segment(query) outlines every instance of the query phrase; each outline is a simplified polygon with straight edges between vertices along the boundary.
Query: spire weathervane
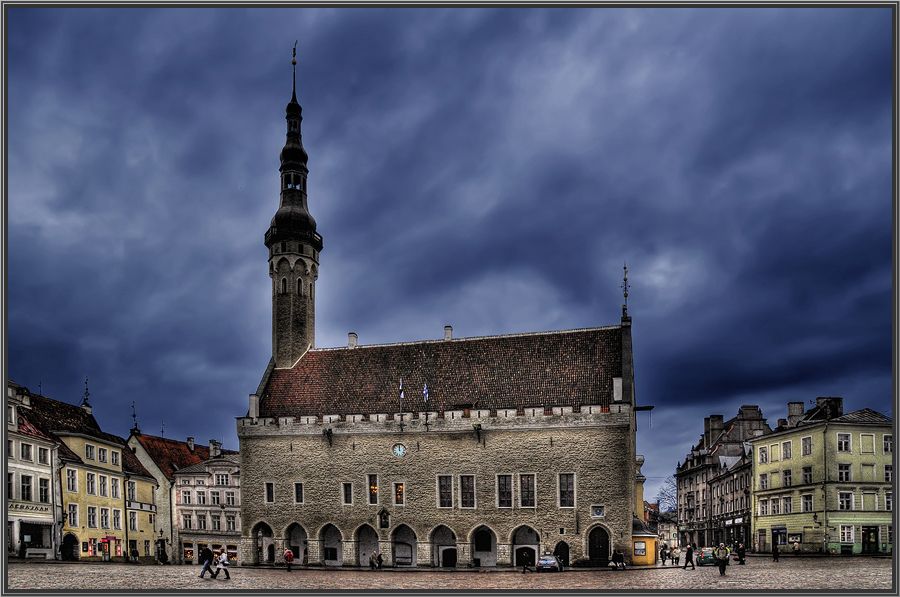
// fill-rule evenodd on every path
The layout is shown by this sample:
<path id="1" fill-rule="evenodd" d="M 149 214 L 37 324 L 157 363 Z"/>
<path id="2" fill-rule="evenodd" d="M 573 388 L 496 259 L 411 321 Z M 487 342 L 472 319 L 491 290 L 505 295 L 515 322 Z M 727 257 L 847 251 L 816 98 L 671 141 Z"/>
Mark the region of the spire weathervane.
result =
<path id="1" fill-rule="evenodd" d="M 139 434 L 139 428 L 137 422 L 136 412 L 135 405 L 135 401 L 132 401 L 132 413 L 133 425 L 132 432 L 138 432 Z"/>
<path id="2" fill-rule="evenodd" d="M 83 398 L 82 405 L 89 405 L 89 397 L 90 395 L 88 387 L 88 378 L 86 375 L 85 380 L 85 388 Z"/>
<path id="3" fill-rule="evenodd" d="M 296 102 L 296 63 L 297 65 L 296 56 L 296 49 L 298 41 L 299 40 L 295 40 L 295 43 L 293 47 L 292 54 L 293 81 L 293 89 L 292 100 Z"/>
<path id="4" fill-rule="evenodd" d="M 627 304 L 630 285 L 628 281 L 627 273 L 628 275 L 627 263 L 623 263 L 623 269 L 624 273 L 622 286 L 620 286 L 623 290 L 624 301 L 623 308 L 623 317 L 627 317 Z"/>

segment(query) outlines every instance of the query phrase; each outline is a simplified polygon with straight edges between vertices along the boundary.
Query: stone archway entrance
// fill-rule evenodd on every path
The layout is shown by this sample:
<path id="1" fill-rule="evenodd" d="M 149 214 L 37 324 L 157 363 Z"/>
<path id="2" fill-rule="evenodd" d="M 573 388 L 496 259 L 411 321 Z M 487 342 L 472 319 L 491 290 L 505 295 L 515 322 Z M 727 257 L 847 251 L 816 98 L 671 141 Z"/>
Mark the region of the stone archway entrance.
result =
<path id="1" fill-rule="evenodd" d="M 559 541 L 555 547 L 553 553 L 564 567 L 569 567 L 570 557 L 570 549 L 568 544 L 564 541 Z"/>
<path id="2" fill-rule="evenodd" d="M 516 566 L 534 566 L 537 561 L 538 554 L 540 547 L 540 541 L 539 534 L 531 527 L 526 525 L 518 528 L 512 535 L 511 540 L 514 560 L 512 565 Z"/>
<path id="3" fill-rule="evenodd" d="M 358 566 L 369 566 L 369 558 L 373 553 L 377 553 L 379 548 L 378 535 L 374 528 L 367 524 L 362 526 L 358 529 L 356 534 L 358 562 Z"/>
<path id="4" fill-rule="evenodd" d="M 392 537 L 393 559 L 394 566 L 412 566 L 416 565 L 417 548 L 417 538 L 413 530 L 406 525 L 400 524 L 394 531 Z"/>
<path id="5" fill-rule="evenodd" d="M 472 562 L 474 566 L 487 567 L 492 567 L 496 566 L 497 560 L 497 541 L 496 536 L 492 530 L 485 526 L 480 526 L 472 533 Z"/>
<path id="6" fill-rule="evenodd" d="M 605 566 L 608 564 L 610 553 L 610 547 L 609 536 L 606 530 L 600 526 L 596 526 L 590 533 L 588 537 L 588 557 L 594 565 Z"/>
<path id="7" fill-rule="evenodd" d="M 431 537 L 432 549 L 432 565 L 436 567 L 442 567 L 451 568 L 456 567 L 457 558 L 456 535 L 448 526 L 440 525 L 433 530 Z"/>
<path id="8" fill-rule="evenodd" d="M 259 522 L 252 530 L 252 536 L 254 545 L 253 556 L 253 564 L 266 563 L 274 563 L 274 535 L 270 526 L 263 522 Z"/>
<path id="9" fill-rule="evenodd" d="M 341 566 L 343 563 L 343 555 L 342 536 L 339 530 L 332 524 L 328 524 L 320 531 L 320 537 L 322 548 L 322 563 L 327 566 Z"/>
<path id="10" fill-rule="evenodd" d="M 77 537 L 69 532 L 63 539 L 61 547 L 61 560 L 72 561 L 78 559 L 78 551 L 79 543 Z"/>
<path id="11" fill-rule="evenodd" d="M 303 564 L 308 563 L 308 556 L 307 552 L 308 542 L 308 537 L 304 528 L 298 523 L 293 523 L 287 529 L 285 535 L 285 545 L 294 553 L 295 562 Z"/>

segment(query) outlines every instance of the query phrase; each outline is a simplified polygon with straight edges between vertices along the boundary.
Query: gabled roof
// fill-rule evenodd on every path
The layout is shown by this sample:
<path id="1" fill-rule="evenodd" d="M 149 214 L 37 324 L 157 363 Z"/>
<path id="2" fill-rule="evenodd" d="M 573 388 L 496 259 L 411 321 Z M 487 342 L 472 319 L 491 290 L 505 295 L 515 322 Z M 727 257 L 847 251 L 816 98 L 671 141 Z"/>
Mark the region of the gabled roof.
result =
<path id="1" fill-rule="evenodd" d="M 237 466 L 241 466 L 241 459 L 239 454 L 228 454 L 224 455 L 220 455 L 176 471 L 176 474 L 186 474 L 207 473 L 207 467 L 211 465 L 222 464 Z"/>
<path id="2" fill-rule="evenodd" d="M 859 424 L 891 424 L 892 419 L 878 412 L 868 408 L 864 408 L 859 410 L 848 413 L 831 420 L 833 422 Z"/>
<path id="3" fill-rule="evenodd" d="M 187 467 L 201 462 L 209 458 L 209 449 L 207 445 L 195 443 L 192 451 L 187 442 L 139 433 L 132 434 L 168 479 L 173 481 L 175 472 Z M 236 452 L 222 449 L 222 453 L 236 454 Z"/>
<path id="4" fill-rule="evenodd" d="M 17 413 L 18 425 L 18 432 L 24 435 L 55 442 L 58 441 L 52 435 L 41 430 L 29 421 L 24 409 L 20 408 Z"/>
<path id="5" fill-rule="evenodd" d="M 400 411 L 399 386 L 402 377 L 405 391 L 403 410 L 409 412 L 456 410 L 468 407 L 483 409 L 594 405 L 607 405 L 612 402 L 613 378 L 622 376 L 622 326 L 553 332 L 467 338 L 345 348 L 309 350 L 291 369 L 272 369 L 260 397 L 259 414 L 263 417 L 339 414 L 393 413 Z M 429 402 L 423 400 L 423 387 L 426 382 L 429 390 Z"/>
<path id="6" fill-rule="evenodd" d="M 114 444 L 122 445 L 124 441 L 121 437 L 103 432 L 93 415 L 79 406 L 45 397 L 37 394 L 30 394 L 31 408 L 28 414 L 28 419 L 43 432 L 57 435 L 70 433 L 87 435 Z"/>
<path id="7" fill-rule="evenodd" d="M 151 473 L 143 466 L 137 457 L 132 451 L 131 447 L 126 445 L 123 450 L 123 458 L 122 462 L 124 472 L 149 478 L 150 479 L 155 479 Z"/>

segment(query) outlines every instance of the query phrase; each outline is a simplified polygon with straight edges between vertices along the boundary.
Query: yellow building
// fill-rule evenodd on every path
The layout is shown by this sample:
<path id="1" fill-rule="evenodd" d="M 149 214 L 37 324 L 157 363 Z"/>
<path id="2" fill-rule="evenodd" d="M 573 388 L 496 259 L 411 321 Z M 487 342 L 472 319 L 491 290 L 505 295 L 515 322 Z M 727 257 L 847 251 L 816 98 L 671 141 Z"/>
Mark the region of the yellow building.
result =
<path id="1" fill-rule="evenodd" d="M 158 483 L 144 467 L 128 446 L 123 447 L 125 474 L 125 507 L 127 520 L 126 527 L 126 535 L 128 550 L 127 555 L 140 561 L 152 562 L 156 560 L 157 512 L 155 497 Z"/>

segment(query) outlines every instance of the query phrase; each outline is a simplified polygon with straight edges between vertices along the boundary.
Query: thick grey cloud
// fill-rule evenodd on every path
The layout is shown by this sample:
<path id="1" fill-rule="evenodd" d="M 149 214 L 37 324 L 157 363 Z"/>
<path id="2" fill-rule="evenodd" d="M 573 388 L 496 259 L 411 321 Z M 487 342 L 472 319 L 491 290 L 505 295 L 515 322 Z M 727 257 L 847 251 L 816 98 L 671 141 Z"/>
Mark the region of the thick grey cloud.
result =
<path id="1" fill-rule="evenodd" d="M 132 399 L 146 431 L 215 437 L 235 446 L 234 422 L 259 380 L 270 351 L 270 302 L 263 234 L 278 203 L 277 167 L 290 88 L 289 48 L 300 38 L 298 75 L 305 145 L 310 154 L 310 206 L 325 240 L 318 291 L 317 338 L 320 346 L 343 345 L 350 329 L 366 344 L 440 337 L 442 324 L 452 323 L 460 336 L 605 325 L 619 320 L 621 262 L 629 261 L 638 398 L 655 406 L 651 425 L 642 414 L 639 449 L 647 455 L 648 496 L 702 431 L 702 417 L 715 411 L 732 417 L 741 403 L 759 403 L 771 422 L 783 415 L 786 401 L 842 394 L 849 410 L 869 406 L 891 414 L 891 9 L 612 9 L 176 9 L 15 7 L 8 14 L 8 315 L 10 376 L 59 399 L 76 402 L 88 374 L 99 420 L 112 431 L 127 434 Z"/>

